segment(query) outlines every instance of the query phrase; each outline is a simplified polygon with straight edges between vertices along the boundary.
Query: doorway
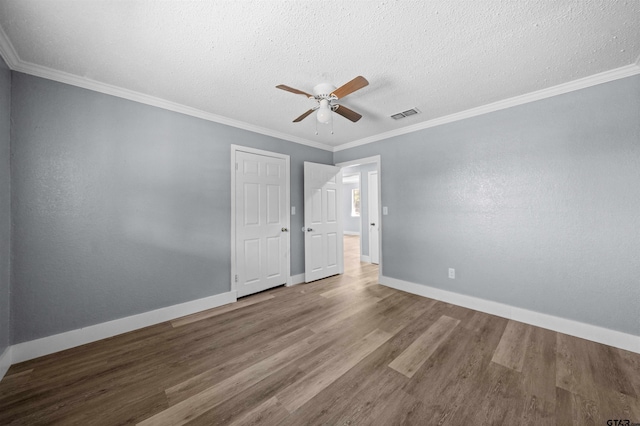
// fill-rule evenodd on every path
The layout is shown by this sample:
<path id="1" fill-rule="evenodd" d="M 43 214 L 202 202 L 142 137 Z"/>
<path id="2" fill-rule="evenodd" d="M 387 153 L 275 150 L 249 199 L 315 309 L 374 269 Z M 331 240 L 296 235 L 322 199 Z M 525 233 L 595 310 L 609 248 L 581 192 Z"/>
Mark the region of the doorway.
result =
<path id="1" fill-rule="evenodd" d="M 344 245 L 345 273 L 350 268 L 359 267 L 364 263 L 373 265 L 379 264 L 378 275 L 382 274 L 381 238 L 380 203 L 381 196 L 380 185 L 380 156 L 374 156 L 335 164 L 341 167 L 344 176 L 343 213 L 345 227 Z"/>

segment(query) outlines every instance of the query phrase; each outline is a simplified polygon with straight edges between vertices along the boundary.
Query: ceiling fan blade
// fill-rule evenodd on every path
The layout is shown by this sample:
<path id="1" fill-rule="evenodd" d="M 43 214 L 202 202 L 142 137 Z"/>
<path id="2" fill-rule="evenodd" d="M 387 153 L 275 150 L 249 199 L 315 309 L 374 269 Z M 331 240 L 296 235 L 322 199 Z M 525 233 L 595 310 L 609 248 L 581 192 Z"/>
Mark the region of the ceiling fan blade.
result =
<path id="1" fill-rule="evenodd" d="M 313 95 L 311 95 L 307 93 L 297 89 L 284 85 L 277 85 L 276 88 L 287 91 L 297 94 L 306 95 L 304 96 L 309 97 L 313 98 Z"/>
<path id="2" fill-rule="evenodd" d="M 353 122 L 357 122 L 363 116 L 356 112 L 341 105 L 336 105 L 336 109 L 333 111 L 339 114 Z"/>
<path id="3" fill-rule="evenodd" d="M 339 99 L 344 97 L 349 94 L 354 92 L 368 85 L 369 83 L 364 77 L 358 76 L 352 80 L 335 90 L 331 95 L 332 95 Z"/>
<path id="4" fill-rule="evenodd" d="M 294 120 L 292 121 L 295 122 L 299 122 L 301 121 L 309 115 L 314 111 L 314 109 L 310 109 Z"/>

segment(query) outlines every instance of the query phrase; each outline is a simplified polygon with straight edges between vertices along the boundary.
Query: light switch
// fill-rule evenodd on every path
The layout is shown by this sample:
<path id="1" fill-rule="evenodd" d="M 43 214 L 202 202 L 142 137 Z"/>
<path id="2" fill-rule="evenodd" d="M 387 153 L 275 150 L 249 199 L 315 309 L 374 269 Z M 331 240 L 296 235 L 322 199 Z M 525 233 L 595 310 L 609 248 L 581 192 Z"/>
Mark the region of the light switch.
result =
<path id="1" fill-rule="evenodd" d="M 382 208 L 383 212 L 382 210 L 383 215 L 388 215 L 388 208 L 387 206 L 383 206 L 383 210 Z"/>
<path id="2" fill-rule="evenodd" d="M 296 213 L 296 211 L 295 206 L 292 206 L 291 209 L 291 215 L 295 215 Z"/>

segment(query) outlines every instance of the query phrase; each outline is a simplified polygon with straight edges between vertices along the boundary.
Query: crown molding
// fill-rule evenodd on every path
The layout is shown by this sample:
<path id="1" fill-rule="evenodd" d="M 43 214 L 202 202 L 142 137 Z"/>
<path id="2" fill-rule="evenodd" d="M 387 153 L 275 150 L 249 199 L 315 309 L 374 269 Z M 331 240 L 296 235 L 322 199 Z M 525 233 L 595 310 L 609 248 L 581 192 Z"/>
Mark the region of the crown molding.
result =
<path id="1" fill-rule="evenodd" d="M 19 58 L 7 36 L 1 26 L 0 29 L 0 54 L 5 61 L 8 67 L 12 69 L 20 62 Z"/>
<path id="2" fill-rule="evenodd" d="M 349 142 L 338 146 L 334 146 L 298 137 L 204 111 L 152 96 L 67 73 L 27 62 L 20 59 L 3 29 L 0 26 L 0 54 L 12 70 L 130 100 L 256 133 L 332 152 L 336 152 L 445 124 L 516 106 L 536 101 L 620 79 L 640 74 L 640 56 L 632 64 L 540 90 L 423 122 Z"/>
<path id="3" fill-rule="evenodd" d="M 317 142 L 297 137 L 215 114 L 152 96 L 82 77 L 21 61 L 12 70 L 51 80 L 118 97 L 167 110 L 203 119 L 260 134 L 328 151 L 332 151 L 333 147 Z"/>
<path id="4" fill-rule="evenodd" d="M 5 32 L 0 28 L 0 53 L 12 70 L 94 91 L 187 115 L 272 137 L 324 150 L 332 152 L 333 146 L 290 135 L 204 111 L 156 97 L 93 80 L 24 61 L 20 59 Z"/>
<path id="5" fill-rule="evenodd" d="M 336 147 L 332 151 L 336 152 L 364 145 L 378 141 L 457 121 L 504 109 L 540 100 L 624 78 L 640 74 L 640 56 L 636 63 L 600 73 L 583 78 L 522 95 L 510 98 L 424 122 L 350 142 Z"/>

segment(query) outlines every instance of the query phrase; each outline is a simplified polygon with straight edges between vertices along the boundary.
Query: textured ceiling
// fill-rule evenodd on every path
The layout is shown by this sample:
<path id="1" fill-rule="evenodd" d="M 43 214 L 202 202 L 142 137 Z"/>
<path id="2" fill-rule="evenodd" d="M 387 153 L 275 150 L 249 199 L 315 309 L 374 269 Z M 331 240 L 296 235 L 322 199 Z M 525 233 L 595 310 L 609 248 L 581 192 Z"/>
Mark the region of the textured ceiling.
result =
<path id="1" fill-rule="evenodd" d="M 226 1 L 1 0 L 0 5 L 0 25 L 19 62 L 42 69 L 51 69 L 177 103 L 273 134 L 282 134 L 288 139 L 335 146 L 361 140 L 513 97 L 636 63 L 640 54 L 640 1 L 545 1 L 347 1 Z M 356 124 L 334 114 L 332 136 L 329 125 L 319 125 L 312 115 L 299 124 L 291 121 L 314 105 L 306 97 L 275 89 L 281 83 L 309 92 L 321 81 L 339 86 L 358 75 L 364 75 L 371 84 L 343 99 L 344 105 L 364 115 Z M 423 113 L 396 121 L 388 116 L 415 107 Z"/>

